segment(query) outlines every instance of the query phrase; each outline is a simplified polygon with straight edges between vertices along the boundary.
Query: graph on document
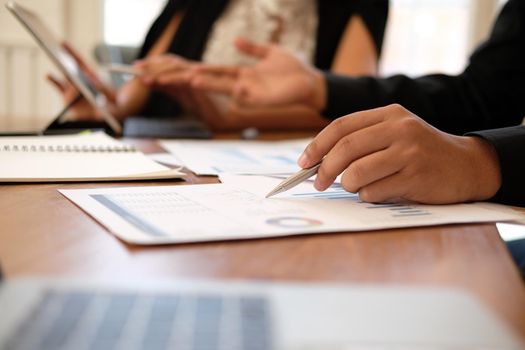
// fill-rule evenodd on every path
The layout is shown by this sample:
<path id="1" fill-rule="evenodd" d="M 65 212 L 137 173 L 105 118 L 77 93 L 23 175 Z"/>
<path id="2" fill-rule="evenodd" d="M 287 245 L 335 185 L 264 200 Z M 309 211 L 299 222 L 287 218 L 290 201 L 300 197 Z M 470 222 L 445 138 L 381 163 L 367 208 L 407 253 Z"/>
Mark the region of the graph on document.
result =
<path id="1" fill-rule="evenodd" d="M 304 192 L 296 193 L 292 194 L 292 197 L 301 198 L 314 198 L 318 199 L 341 200 L 348 200 L 359 201 L 359 197 L 358 194 L 349 192 L 344 189 L 341 184 L 335 182 L 332 186 L 325 191 L 321 192 L 317 191 L 311 192 Z"/>
<path id="2" fill-rule="evenodd" d="M 393 218 L 410 217 L 427 216 L 433 214 L 430 212 L 420 208 L 416 205 L 397 203 L 366 203 L 361 201 L 358 194 L 349 192 L 344 189 L 340 183 L 334 183 L 330 188 L 323 192 L 313 191 L 315 192 L 302 192 L 293 194 L 290 196 L 297 198 L 308 198 L 332 200 L 336 200 L 353 201 L 358 203 L 370 210 L 387 210 Z"/>

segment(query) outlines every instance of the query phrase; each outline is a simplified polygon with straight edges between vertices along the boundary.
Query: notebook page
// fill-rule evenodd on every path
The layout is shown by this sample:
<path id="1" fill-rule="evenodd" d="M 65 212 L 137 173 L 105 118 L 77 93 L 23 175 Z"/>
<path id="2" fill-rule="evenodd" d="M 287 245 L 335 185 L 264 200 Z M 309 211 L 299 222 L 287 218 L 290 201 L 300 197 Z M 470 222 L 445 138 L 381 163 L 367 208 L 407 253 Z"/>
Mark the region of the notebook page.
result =
<path id="1" fill-rule="evenodd" d="M 0 181 L 9 182 L 20 182 L 27 181 L 34 182 L 49 181 L 79 181 L 88 180 L 97 181 L 122 179 L 126 180 L 148 178 L 173 178 L 178 177 L 182 174 L 154 162 L 131 146 L 122 143 L 102 133 L 84 135 L 32 137 L 14 137 L 0 138 Z"/>

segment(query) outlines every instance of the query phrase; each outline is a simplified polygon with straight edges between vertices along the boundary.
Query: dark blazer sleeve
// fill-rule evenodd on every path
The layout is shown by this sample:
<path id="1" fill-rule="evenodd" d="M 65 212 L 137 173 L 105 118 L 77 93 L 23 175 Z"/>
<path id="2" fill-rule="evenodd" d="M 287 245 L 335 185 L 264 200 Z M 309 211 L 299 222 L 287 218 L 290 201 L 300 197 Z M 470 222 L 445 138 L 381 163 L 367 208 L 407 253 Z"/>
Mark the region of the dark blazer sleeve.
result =
<path id="1" fill-rule="evenodd" d="M 481 131 L 469 133 L 466 135 L 481 137 L 491 143 L 495 150 L 499 158 L 500 166 L 502 177 L 502 186 L 496 195 L 492 200 L 500 203 L 525 207 L 525 126 L 517 126 L 513 127 Z"/>
<path id="2" fill-rule="evenodd" d="M 439 75 L 429 75 L 414 79 L 401 75 L 384 78 L 351 78 L 326 74 L 327 92 L 327 107 L 323 115 L 329 118 L 334 118 L 357 111 L 379 107 L 398 102 L 434 126 L 451 133 L 460 134 L 473 130 L 480 130 L 504 127 L 519 124 L 525 113 L 525 83 L 525 0 L 509 0 L 500 14 L 489 39 L 474 52 L 465 71 L 457 76 Z"/>

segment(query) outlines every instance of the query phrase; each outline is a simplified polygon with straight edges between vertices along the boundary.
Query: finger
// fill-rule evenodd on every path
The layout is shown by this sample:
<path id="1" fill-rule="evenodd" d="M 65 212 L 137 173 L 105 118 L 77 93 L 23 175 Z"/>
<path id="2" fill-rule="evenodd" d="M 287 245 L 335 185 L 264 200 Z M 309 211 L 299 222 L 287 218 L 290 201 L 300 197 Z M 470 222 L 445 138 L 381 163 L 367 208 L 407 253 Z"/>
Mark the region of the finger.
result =
<path id="1" fill-rule="evenodd" d="M 147 65 L 142 68 L 145 74 L 157 76 L 170 72 L 175 71 L 175 72 L 187 70 L 193 65 L 185 60 L 173 55 L 163 55 L 154 57 L 149 60 Z"/>
<path id="2" fill-rule="evenodd" d="M 145 72 L 140 78 L 143 83 L 147 85 L 180 85 L 184 83 L 189 83 L 190 78 L 191 76 L 186 68 L 176 64 L 170 64 L 163 67 L 159 67 L 154 71 Z"/>
<path id="3" fill-rule="evenodd" d="M 408 193 L 411 182 L 407 180 L 401 171 L 372 183 L 364 187 L 359 190 L 359 196 L 362 201 L 373 203 L 380 203 L 398 201 L 406 197 L 407 192 Z"/>
<path id="4" fill-rule="evenodd" d="M 189 83 L 192 76 L 185 71 L 169 71 L 169 72 L 157 76 L 154 83 L 156 84 L 163 85 L 183 85 Z"/>
<path id="5" fill-rule="evenodd" d="M 241 84 L 235 84 L 232 89 L 232 97 L 234 102 L 238 105 L 242 107 L 255 107 L 254 99 L 250 96 L 249 90 L 245 85 Z"/>
<path id="6" fill-rule="evenodd" d="M 95 72 L 91 69 L 91 68 L 84 60 L 78 51 L 71 46 L 68 42 L 64 42 L 63 41 L 62 46 L 66 51 L 68 53 L 72 56 L 77 63 L 80 69 L 87 75 L 92 75 L 96 76 Z"/>
<path id="7" fill-rule="evenodd" d="M 153 62 L 153 58 L 146 58 L 146 59 L 135 61 L 133 65 L 134 69 L 141 71 L 141 80 L 145 80 L 144 77 L 148 77 L 152 74 L 154 70 L 153 67 L 155 66 Z"/>
<path id="8" fill-rule="evenodd" d="M 107 87 L 98 76 L 94 70 L 86 63 L 76 49 L 75 49 L 67 42 L 63 42 L 62 47 L 74 58 L 78 65 L 81 70 L 92 85 L 99 91 L 104 94 L 107 99 L 113 101 L 115 100 L 116 96 L 113 90 Z"/>
<path id="9" fill-rule="evenodd" d="M 166 60 L 160 61 L 156 64 L 150 65 L 148 73 L 153 75 L 158 76 L 171 72 L 175 73 L 178 72 L 183 71 L 187 69 L 187 64 L 184 63 L 178 60 L 173 59 L 171 60 Z"/>
<path id="10" fill-rule="evenodd" d="M 117 98 L 117 95 L 115 91 L 111 88 L 102 83 L 98 87 L 99 91 L 105 96 L 107 100 L 111 102 L 115 102 Z"/>
<path id="11" fill-rule="evenodd" d="M 356 131 L 376 124 L 384 120 L 386 114 L 383 108 L 369 110 L 355 113 L 337 119 L 321 131 L 307 147 L 298 160 L 298 165 L 305 169 L 318 163 L 342 138 Z"/>
<path id="12" fill-rule="evenodd" d="M 354 161 L 344 172 L 341 181 L 344 188 L 350 192 L 356 193 L 361 189 L 384 178 L 386 178 L 400 171 L 405 166 L 394 153 L 390 147 L 388 149 L 376 152 Z"/>
<path id="13" fill-rule="evenodd" d="M 262 44 L 258 44 L 252 41 L 248 40 L 244 38 L 239 38 L 235 41 L 235 45 L 239 51 L 248 55 L 252 56 L 256 58 L 262 59 L 266 57 L 270 51 L 271 45 Z"/>
<path id="14" fill-rule="evenodd" d="M 195 74 L 210 74 L 224 76 L 228 76 L 232 78 L 236 78 L 239 74 L 240 67 L 236 66 L 213 65 L 199 64 L 193 67 L 192 70 L 194 70 Z"/>
<path id="15" fill-rule="evenodd" d="M 134 69 L 139 70 L 143 72 L 143 74 L 147 74 L 150 68 L 150 63 L 149 59 L 145 59 L 141 60 L 138 60 L 133 63 L 133 65 Z"/>
<path id="16" fill-rule="evenodd" d="M 202 74 L 194 77 L 191 81 L 191 85 L 195 88 L 200 90 L 204 90 L 208 91 L 221 93 L 229 95 L 232 95 L 234 88 L 236 80 L 233 78 L 226 76 L 219 76 Z"/>
<path id="17" fill-rule="evenodd" d="M 329 151 L 324 158 L 318 172 L 314 185 L 319 190 L 324 190 L 330 186 L 336 178 L 341 173 L 356 161 L 364 157 L 387 148 L 392 142 L 388 126 L 384 124 L 376 124 L 369 127 L 364 128 L 349 134 L 340 139 Z"/>
<path id="18" fill-rule="evenodd" d="M 87 78 L 91 84 L 98 92 L 103 94 L 108 101 L 110 101 L 114 102 L 116 99 L 116 93 L 113 89 L 109 87 L 100 80 L 98 78 L 96 75 L 87 74 L 86 76 Z"/>
<path id="19" fill-rule="evenodd" d="M 79 65 L 86 65 L 83 59 L 77 50 L 69 43 L 65 41 L 61 43 L 62 48 L 76 60 Z"/>
<path id="20" fill-rule="evenodd" d="M 57 78 L 50 74 L 48 74 L 47 76 L 46 74 L 46 79 L 53 85 L 62 93 L 65 93 L 66 89 L 66 84 Z"/>
<path id="21" fill-rule="evenodd" d="M 239 70 L 239 76 L 236 83 L 233 88 L 233 97 L 235 102 L 239 105 L 247 107 L 254 107 L 265 106 L 267 101 L 265 97 L 257 95 L 257 90 L 264 89 L 265 87 L 259 76 L 253 69 L 247 67 Z"/>

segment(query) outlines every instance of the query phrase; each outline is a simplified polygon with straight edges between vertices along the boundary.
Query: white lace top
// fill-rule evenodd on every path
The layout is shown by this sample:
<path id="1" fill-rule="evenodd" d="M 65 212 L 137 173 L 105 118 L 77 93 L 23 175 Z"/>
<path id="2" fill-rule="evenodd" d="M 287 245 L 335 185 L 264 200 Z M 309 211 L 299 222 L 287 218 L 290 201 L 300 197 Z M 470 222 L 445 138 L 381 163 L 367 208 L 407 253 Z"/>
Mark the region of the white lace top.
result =
<path id="1" fill-rule="evenodd" d="M 242 36 L 258 42 L 272 42 L 280 45 L 291 51 L 301 55 L 309 62 L 313 63 L 316 46 L 316 36 L 318 21 L 317 9 L 315 0 L 230 0 L 228 5 L 222 15 L 214 25 L 205 48 L 202 60 L 207 63 L 214 64 L 249 64 L 255 61 L 251 58 L 238 52 L 233 43 L 237 37 Z"/>

